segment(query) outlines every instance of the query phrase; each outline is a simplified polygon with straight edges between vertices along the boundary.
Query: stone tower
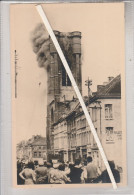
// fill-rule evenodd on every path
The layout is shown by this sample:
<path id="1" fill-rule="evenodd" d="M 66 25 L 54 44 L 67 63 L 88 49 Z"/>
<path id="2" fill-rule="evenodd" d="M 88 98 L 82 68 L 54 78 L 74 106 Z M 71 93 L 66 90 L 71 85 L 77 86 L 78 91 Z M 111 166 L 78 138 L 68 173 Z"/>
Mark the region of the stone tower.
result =
<path id="1" fill-rule="evenodd" d="M 50 40 L 50 65 L 48 71 L 48 77 L 47 84 L 48 88 L 47 93 L 47 127 L 46 131 L 47 135 L 47 147 L 49 155 L 53 154 L 53 124 L 57 122 L 64 113 L 67 108 L 67 103 L 72 101 L 76 96 L 76 95 L 72 86 L 69 78 L 59 57 L 54 45 L 51 39 Z M 64 54 L 71 70 L 75 80 L 79 88 L 80 92 L 82 92 L 81 63 L 81 32 L 76 31 L 68 33 L 62 33 L 58 31 L 54 31 L 55 34 Z"/>

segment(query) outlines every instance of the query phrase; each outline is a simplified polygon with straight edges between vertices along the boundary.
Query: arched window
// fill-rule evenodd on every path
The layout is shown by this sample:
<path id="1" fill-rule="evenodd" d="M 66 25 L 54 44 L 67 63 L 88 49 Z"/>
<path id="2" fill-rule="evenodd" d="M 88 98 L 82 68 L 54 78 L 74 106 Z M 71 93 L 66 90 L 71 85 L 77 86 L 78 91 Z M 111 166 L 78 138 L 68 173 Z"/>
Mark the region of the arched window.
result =
<path id="1" fill-rule="evenodd" d="M 71 82 L 65 69 L 63 63 L 62 65 L 62 86 L 71 86 Z M 67 56 L 65 56 L 67 61 L 70 68 L 71 70 L 71 63 Z"/>
<path id="2" fill-rule="evenodd" d="M 54 120 L 54 115 L 53 108 L 51 108 L 51 121 L 53 124 Z"/>

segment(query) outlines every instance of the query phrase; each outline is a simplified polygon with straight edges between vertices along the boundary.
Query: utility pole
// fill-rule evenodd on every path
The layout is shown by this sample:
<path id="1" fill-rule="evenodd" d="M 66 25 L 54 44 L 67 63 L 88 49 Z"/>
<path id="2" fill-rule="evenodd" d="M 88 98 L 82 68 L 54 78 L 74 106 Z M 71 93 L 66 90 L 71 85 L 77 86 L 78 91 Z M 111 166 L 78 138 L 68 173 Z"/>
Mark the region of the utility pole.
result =
<path id="1" fill-rule="evenodd" d="M 88 76 L 88 80 L 85 81 L 85 84 L 88 88 L 88 104 L 87 109 L 88 107 L 88 112 L 90 112 L 89 104 L 90 100 L 89 102 L 90 99 L 90 94 L 91 96 L 90 92 L 91 92 L 90 86 L 92 85 L 92 81 L 91 79 L 90 81 Z M 88 139 L 87 150 L 87 157 L 90 153 L 91 156 L 91 145 L 89 144 L 91 144 L 89 140 Z"/>
<path id="2" fill-rule="evenodd" d="M 85 84 L 88 88 L 88 107 L 89 105 L 90 92 L 91 91 L 90 86 L 92 85 L 92 81 L 91 79 L 90 81 L 88 76 L 88 80 L 85 81 Z"/>
<path id="3" fill-rule="evenodd" d="M 17 57 L 17 53 L 15 49 L 15 98 L 17 98 L 17 74 L 18 76 L 17 67 L 17 59 L 18 61 Z"/>

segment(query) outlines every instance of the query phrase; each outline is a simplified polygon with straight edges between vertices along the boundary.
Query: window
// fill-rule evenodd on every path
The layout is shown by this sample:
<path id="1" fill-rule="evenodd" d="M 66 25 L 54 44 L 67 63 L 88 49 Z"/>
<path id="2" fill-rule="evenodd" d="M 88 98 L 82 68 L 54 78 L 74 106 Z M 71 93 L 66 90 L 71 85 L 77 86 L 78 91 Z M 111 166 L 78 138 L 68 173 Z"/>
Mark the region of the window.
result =
<path id="1" fill-rule="evenodd" d="M 78 129 L 82 128 L 81 127 L 81 119 L 79 119 L 78 122 Z"/>
<path id="2" fill-rule="evenodd" d="M 41 146 L 39 146 L 39 149 L 41 149 Z"/>
<path id="3" fill-rule="evenodd" d="M 65 69 L 62 63 L 62 86 L 71 86 L 71 82 Z M 67 60 L 69 66 L 71 69 L 71 64 L 67 56 L 65 56 Z"/>
<path id="4" fill-rule="evenodd" d="M 113 127 L 106 127 L 106 141 L 113 141 L 114 139 L 113 134 L 114 136 L 113 131 Z"/>
<path id="5" fill-rule="evenodd" d="M 54 120 L 54 112 L 52 107 L 51 112 L 51 121 L 53 124 Z"/>
<path id="6" fill-rule="evenodd" d="M 84 118 L 83 121 L 83 127 L 86 127 L 86 118 Z"/>
<path id="7" fill-rule="evenodd" d="M 34 157 L 37 157 L 37 152 L 34 152 Z"/>
<path id="8" fill-rule="evenodd" d="M 37 146 L 34 146 L 33 149 L 36 150 L 37 150 Z"/>
<path id="9" fill-rule="evenodd" d="M 91 138 L 90 140 L 91 136 L 91 132 L 89 130 L 88 132 L 88 136 L 87 134 L 88 140 L 88 144 L 91 144 Z"/>
<path id="10" fill-rule="evenodd" d="M 105 118 L 108 119 L 112 119 L 113 118 L 112 113 L 112 104 L 105 104 Z"/>
<path id="11" fill-rule="evenodd" d="M 93 136 L 93 145 L 96 146 L 97 146 L 97 144 Z M 96 132 L 97 134 L 97 128 L 95 128 Z"/>
<path id="12" fill-rule="evenodd" d="M 76 146 L 76 134 L 74 134 L 74 146 Z"/>
<path id="13" fill-rule="evenodd" d="M 39 157 L 41 157 L 41 152 L 39 152 Z"/>
<path id="14" fill-rule="evenodd" d="M 73 148 L 74 144 L 74 135 L 72 133 L 72 136 L 71 143 L 72 141 L 71 145 Z"/>
<path id="15" fill-rule="evenodd" d="M 47 147 L 43 146 L 43 150 L 47 149 L 45 148 Z"/>
<path id="16" fill-rule="evenodd" d="M 97 121 L 97 108 L 95 107 L 93 108 L 92 109 L 92 120 L 93 122 Z"/>

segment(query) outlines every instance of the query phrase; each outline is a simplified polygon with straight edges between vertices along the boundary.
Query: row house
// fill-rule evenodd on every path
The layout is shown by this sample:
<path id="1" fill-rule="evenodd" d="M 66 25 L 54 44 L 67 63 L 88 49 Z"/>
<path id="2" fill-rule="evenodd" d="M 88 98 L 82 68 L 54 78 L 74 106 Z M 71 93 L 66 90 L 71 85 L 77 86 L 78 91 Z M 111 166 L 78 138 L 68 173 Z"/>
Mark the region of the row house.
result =
<path id="1" fill-rule="evenodd" d="M 122 142 L 122 138 L 121 115 L 121 76 L 119 75 L 114 78 L 109 77 L 109 82 L 102 85 L 97 86 L 97 92 L 93 94 L 89 101 L 85 102 L 91 118 L 97 133 L 104 148 L 107 156 L 109 160 L 114 160 L 116 165 L 119 167 L 122 167 L 122 162 L 119 160 L 122 159 L 118 157 L 120 153 Z M 87 156 L 92 156 L 95 164 L 101 168 L 99 169 L 104 169 L 104 165 L 98 149 L 98 148 L 86 119 L 79 102 L 76 102 L 77 104 L 74 109 L 64 116 L 56 123 L 54 125 L 54 151 L 58 153 L 62 153 L 63 160 L 73 161 L 77 158 L 81 158 L 83 160 L 87 158 Z"/>
<path id="2" fill-rule="evenodd" d="M 63 160 L 61 159 L 64 159 L 66 162 L 68 159 L 68 144 L 67 125 L 66 121 L 62 120 L 56 125 L 55 124 L 54 131 L 54 153 L 55 155 L 59 155 L 59 159 Z"/>
<path id="3" fill-rule="evenodd" d="M 31 160 L 37 161 L 42 160 L 46 160 L 47 158 L 47 149 L 46 138 L 39 135 L 33 136 L 27 141 L 23 141 L 18 144 L 17 145 L 16 149 L 17 157 L 18 160 L 30 161 Z"/>
<path id="4" fill-rule="evenodd" d="M 42 137 L 40 139 L 36 140 L 31 144 L 32 150 L 32 158 L 34 161 L 45 160 L 47 159 L 47 154 L 46 153 L 47 149 L 46 142 L 46 138 Z"/>

